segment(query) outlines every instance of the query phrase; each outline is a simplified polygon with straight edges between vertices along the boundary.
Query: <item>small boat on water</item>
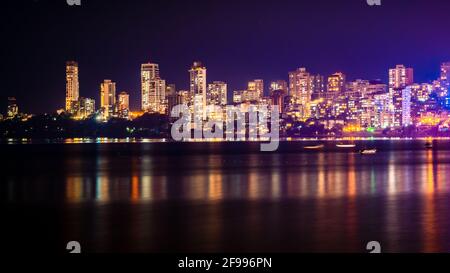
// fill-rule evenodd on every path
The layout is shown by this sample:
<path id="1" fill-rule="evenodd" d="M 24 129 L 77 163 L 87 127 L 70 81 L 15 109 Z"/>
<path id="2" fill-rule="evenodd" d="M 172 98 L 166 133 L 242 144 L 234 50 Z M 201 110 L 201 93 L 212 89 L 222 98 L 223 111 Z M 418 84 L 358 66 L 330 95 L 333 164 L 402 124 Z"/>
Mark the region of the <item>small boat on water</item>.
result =
<path id="1" fill-rule="evenodd" d="M 433 143 L 431 142 L 427 142 L 425 145 L 426 148 L 429 149 L 433 149 Z"/>
<path id="2" fill-rule="evenodd" d="M 307 146 L 304 147 L 304 149 L 312 150 L 316 150 L 323 149 L 324 147 L 324 145 L 322 144 L 319 145 Z"/>
<path id="3" fill-rule="evenodd" d="M 372 155 L 377 153 L 377 149 L 364 149 L 360 151 L 360 154 L 365 155 Z"/>
<path id="4" fill-rule="evenodd" d="M 340 144 L 336 144 L 336 147 L 341 148 L 353 148 L 357 146 L 354 144 L 344 144 L 338 143 Z"/>

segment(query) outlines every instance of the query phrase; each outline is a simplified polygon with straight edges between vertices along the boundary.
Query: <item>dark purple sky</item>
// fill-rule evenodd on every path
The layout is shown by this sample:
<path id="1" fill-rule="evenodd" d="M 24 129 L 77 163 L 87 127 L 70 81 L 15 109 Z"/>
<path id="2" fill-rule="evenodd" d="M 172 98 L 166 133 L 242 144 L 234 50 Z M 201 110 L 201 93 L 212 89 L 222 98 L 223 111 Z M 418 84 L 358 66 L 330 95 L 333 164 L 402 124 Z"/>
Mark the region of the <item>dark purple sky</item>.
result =
<path id="1" fill-rule="evenodd" d="M 382 7 L 369 7 L 364 0 L 294 0 L 290 1 L 242 0 L 82 0 L 82 7 L 69 7 L 64 0 L 19 0 L 3 3 L 0 13 L 1 29 L 1 66 L 0 97 L 3 106 L 7 96 L 16 96 L 22 111 L 35 113 L 50 112 L 63 107 L 65 92 L 65 60 L 76 59 L 80 65 L 80 96 L 99 98 L 99 84 L 106 78 L 116 80 L 119 91 L 130 91 L 132 107 L 138 109 L 140 98 L 140 64 L 149 60 L 159 63 L 162 77 L 169 83 L 175 83 L 179 89 L 188 87 L 188 69 L 194 60 L 201 60 L 208 67 L 208 81 L 221 80 L 229 82 L 229 91 L 245 88 L 247 80 L 262 78 L 267 82 L 278 79 L 287 79 L 287 72 L 303 65 L 312 72 L 327 75 L 339 70 L 345 72 L 349 78 L 380 79 L 387 82 L 387 69 L 399 63 L 414 67 L 417 81 L 428 81 L 438 76 L 439 63 L 450 60 L 450 0 L 382 0 Z"/>

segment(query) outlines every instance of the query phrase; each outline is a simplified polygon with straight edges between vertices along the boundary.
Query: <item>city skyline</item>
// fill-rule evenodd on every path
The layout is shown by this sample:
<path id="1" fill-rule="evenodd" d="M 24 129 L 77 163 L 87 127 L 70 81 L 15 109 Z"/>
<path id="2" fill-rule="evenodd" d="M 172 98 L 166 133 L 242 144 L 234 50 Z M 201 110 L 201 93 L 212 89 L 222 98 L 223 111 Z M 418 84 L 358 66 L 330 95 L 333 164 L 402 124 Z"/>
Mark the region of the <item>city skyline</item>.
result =
<path id="1" fill-rule="evenodd" d="M 116 1 L 110 1 L 106 6 L 100 2 L 89 2 L 79 8 L 70 7 L 61 1 L 60 5 L 41 1 L 27 5 L 11 4 L 5 9 L 13 11 L 22 10 L 27 20 L 20 16 L 14 18 L 6 14 L 1 18 L 20 25 L 13 33 L 6 29 L 6 37 L 21 37 L 23 44 L 36 44 L 36 48 L 24 48 L 20 39 L 7 39 L 1 47 L 8 53 L 2 65 L 11 77 L 6 78 L 1 96 L 3 106 L 8 96 L 15 96 L 26 113 L 45 113 L 49 105 L 56 109 L 64 98 L 61 64 L 70 59 L 77 60 L 83 68 L 80 72 L 80 91 L 84 96 L 98 98 L 98 84 L 105 79 L 112 79 L 119 84 L 119 89 L 129 91 L 131 108 L 139 109 L 140 79 L 136 77 L 142 63 L 150 61 L 161 64 L 161 77 L 181 89 L 189 89 L 186 67 L 196 60 L 201 60 L 209 69 L 208 80 L 227 82 L 229 91 L 245 89 L 250 80 L 263 79 L 267 83 L 273 80 L 286 79 L 286 72 L 305 67 L 314 74 L 329 75 L 337 71 L 344 71 L 349 79 L 387 79 L 388 75 L 386 68 L 401 64 L 415 68 L 417 81 L 426 82 L 439 76 L 436 68 L 445 60 L 450 59 L 450 34 L 443 15 L 450 11 L 449 2 L 436 0 L 432 6 L 426 1 L 389 1 L 378 7 L 369 7 L 365 1 L 287 1 L 280 4 L 270 1 L 249 1 L 243 3 L 232 2 L 228 5 L 215 1 L 208 2 L 196 1 L 190 4 L 174 1 L 167 3 L 162 1 L 140 2 L 129 5 Z M 39 67 L 38 73 L 30 73 L 26 82 L 21 80 L 20 67 Z M 121 13 L 133 12 L 134 16 L 125 20 L 114 20 Z M 421 12 L 434 13 L 433 17 L 426 20 L 419 20 Z M 50 7 L 55 11 L 51 20 L 47 20 L 45 15 Z M 30 89 L 42 95 L 31 99 L 28 95 Z M 70 25 L 71 18 L 85 17 L 75 25 Z M 175 4 L 178 8 L 171 13 L 168 7 Z M 155 15 L 147 16 L 146 10 L 155 10 Z M 203 20 L 195 20 L 200 13 Z M 191 29 L 203 29 L 193 33 Z M 228 14 L 234 19 L 226 20 Z M 88 34 L 84 29 L 93 29 Z M 254 9 L 253 13 L 245 12 Z"/>
<path id="2" fill-rule="evenodd" d="M 449 94 L 450 62 L 441 63 L 439 77 L 430 83 L 419 83 L 414 81 L 414 69 L 399 64 L 389 70 L 388 85 L 379 80 L 362 80 L 348 81 L 345 73 L 337 72 L 327 76 L 309 73 L 307 69 L 302 67 L 288 73 L 288 82 L 284 80 L 271 81 L 268 85 L 268 96 L 263 79 L 249 80 L 247 90 L 232 91 L 232 103 L 227 103 L 227 83 L 220 81 L 207 82 L 207 68 L 199 61 L 194 62 L 188 71 L 190 76 L 190 90 L 177 90 L 175 84 L 168 84 L 160 77 L 159 64 L 145 63 L 141 65 L 141 108 L 133 113 L 130 107 L 130 93 L 123 91 L 116 91 L 116 82 L 107 78 L 100 85 L 100 108 L 96 108 L 95 99 L 80 96 L 78 75 L 79 71 L 79 64 L 74 60 L 66 62 L 66 92 L 65 107 L 58 109 L 58 113 L 64 111 L 72 114 L 75 119 L 85 119 L 95 115 L 105 121 L 113 117 L 128 118 L 141 116 L 138 112 L 158 113 L 169 116 L 173 107 L 178 104 L 183 104 L 202 106 L 198 109 L 203 112 L 203 120 L 207 119 L 205 106 L 212 105 L 221 106 L 251 103 L 259 105 L 277 105 L 283 118 L 289 118 L 294 121 L 319 120 L 329 129 L 341 124 L 350 131 L 354 130 L 359 131 L 369 129 L 397 128 L 421 124 L 423 119 L 428 118 L 445 120 L 450 108 L 450 99 Z M 18 112 L 18 105 L 14 97 L 9 97 L 8 108 L 5 117 L 11 118 L 13 112 Z M 334 120 L 331 124 L 326 120 Z M 443 126 L 449 126 L 446 121 Z"/>
<path id="3" fill-rule="evenodd" d="M 412 67 L 407 67 L 403 64 L 397 64 L 395 67 L 387 69 L 389 77 L 386 79 L 377 79 L 357 78 L 349 80 L 345 71 L 336 71 L 336 73 L 325 75 L 318 73 L 309 73 L 306 67 L 299 66 L 295 71 L 288 72 L 286 77 L 282 79 L 273 79 L 269 81 L 262 79 L 254 79 L 242 84 L 243 88 L 239 90 L 231 90 L 226 87 L 230 84 L 224 81 L 216 80 L 211 81 L 207 80 L 204 84 L 205 96 L 204 103 L 207 105 L 206 97 L 215 85 L 225 85 L 226 98 L 222 98 L 216 94 L 215 100 L 222 105 L 231 104 L 235 92 L 251 90 L 258 81 L 261 81 L 260 85 L 257 91 L 259 97 L 269 97 L 271 92 L 278 89 L 271 86 L 275 85 L 279 87 L 281 83 L 286 83 L 286 91 L 291 96 L 297 96 L 301 99 L 302 103 L 310 103 L 314 98 L 314 91 L 307 95 L 305 94 L 306 86 L 301 89 L 290 85 L 291 80 L 291 75 L 295 73 L 302 73 L 308 76 L 304 79 L 320 77 L 324 84 L 323 88 L 324 96 L 330 96 L 334 89 L 329 91 L 327 84 L 335 85 L 334 80 L 335 77 L 343 77 L 342 82 L 345 86 L 336 87 L 335 94 L 343 93 L 349 88 L 348 84 L 364 81 L 387 85 L 389 93 L 392 93 L 394 88 L 405 87 L 416 84 L 431 84 L 436 80 L 448 80 L 449 75 L 441 70 L 445 67 L 450 71 L 450 61 L 443 61 L 436 70 L 438 75 L 435 79 L 430 79 L 425 82 L 420 82 L 414 81 L 414 76 L 410 81 L 401 78 L 394 80 L 392 78 L 391 72 L 400 67 L 411 71 L 411 76 L 416 74 L 416 70 Z M 47 111 L 46 113 L 52 113 L 60 110 L 71 111 L 70 101 L 76 101 L 85 97 L 79 89 L 80 82 L 78 76 L 81 67 L 77 61 L 71 60 L 65 62 L 66 68 L 65 99 L 63 103 L 56 108 Z M 161 79 L 159 75 L 159 64 L 149 62 L 141 64 L 141 87 L 137 92 L 125 92 L 134 100 L 134 104 L 140 106 L 136 108 L 129 107 L 133 111 L 142 111 L 146 112 L 159 106 L 153 105 L 152 107 L 144 105 L 144 89 L 147 84 L 144 76 L 145 66 L 155 66 L 156 75 L 156 79 L 163 82 L 164 90 L 168 87 L 170 82 L 166 84 L 166 80 Z M 99 83 L 98 96 L 94 96 L 96 101 L 102 102 L 102 86 L 106 83 L 112 83 L 114 86 L 114 98 L 112 104 L 116 103 L 119 93 L 123 93 L 125 89 L 121 88 L 117 89 L 116 85 L 121 84 L 111 79 L 104 79 Z M 189 88 L 176 88 L 175 92 L 189 91 Z M 199 61 L 194 61 L 193 65 L 204 65 Z M 9 94 L 8 98 L 17 98 L 13 94 Z M 401 85 L 396 85 L 392 82 L 401 82 Z M 192 67 L 187 72 L 191 73 Z M 30 113 L 28 114 L 40 114 L 42 113 Z M 207 70 L 206 65 L 202 68 Z M 131 97 L 130 93 L 136 95 Z M 213 99 L 208 98 L 208 102 Z M 174 83 L 169 85 L 176 86 Z M 73 71 L 76 66 L 76 72 Z M 309 98 L 304 97 L 309 95 Z M 262 87 L 263 93 L 261 91 Z"/>

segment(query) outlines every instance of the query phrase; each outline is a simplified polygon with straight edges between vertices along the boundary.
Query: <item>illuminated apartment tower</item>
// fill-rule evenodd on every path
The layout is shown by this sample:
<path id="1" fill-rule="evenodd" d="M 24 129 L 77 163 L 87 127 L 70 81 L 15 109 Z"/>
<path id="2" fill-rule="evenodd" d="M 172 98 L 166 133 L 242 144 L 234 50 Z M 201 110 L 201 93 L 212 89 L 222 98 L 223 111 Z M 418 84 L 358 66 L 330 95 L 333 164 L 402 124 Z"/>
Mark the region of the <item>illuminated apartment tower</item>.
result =
<path id="1" fill-rule="evenodd" d="M 194 62 L 189 72 L 190 76 L 190 96 L 194 102 L 194 106 L 196 109 L 197 114 L 202 114 L 204 120 L 206 118 L 207 94 L 207 86 L 206 81 L 207 71 L 206 67 L 203 66 L 201 62 Z"/>
<path id="2" fill-rule="evenodd" d="M 346 89 L 344 94 L 346 99 L 347 107 L 347 119 L 353 121 L 351 122 L 362 124 L 360 118 L 366 113 L 362 113 L 363 103 L 367 103 L 367 100 L 365 100 L 368 87 L 370 85 L 370 81 L 358 79 L 354 81 L 347 83 Z M 368 103 L 370 105 L 370 99 Z M 366 109 L 369 107 L 363 107 Z"/>
<path id="3" fill-rule="evenodd" d="M 170 116 L 172 109 L 177 105 L 181 103 L 178 103 L 178 95 L 177 93 L 175 84 L 167 84 L 165 93 L 167 104 L 166 114 Z"/>
<path id="4" fill-rule="evenodd" d="M 289 89 L 290 95 L 298 99 L 302 109 L 301 117 L 304 119 L 310 118 L 311 114 L 310 108 L 313 89 L 314 77 L 310 75 L 310 73 L 306 71 L 306 68 L 300 68 L 295 71 L 289 73 Z"/>
<path id="5" fill-rule="evenodd" d="M 87 118 L 95 114 L 95 100 L 90 98 L 80 98 L 80 105 L 79 114 L 81 118 Z"/>
<path id="6" fill-rule="evenodd" d="M 10 119 L 14 118 L 15 117 L 19 114 L 19 111 L 16 99 L 15 97 L 8 97 L 7 115 L 7 118 Z"/>
<path id="7" fill-rule="evenodd" d="M 207 104 L 210 105 L 216 105 L 223 106 L 227 105 L 227 84 L 223 82 L 219 81 L 214 81 L 213 83 L 209 84 L 208 85 L 207 100 Z"/>
<path id="8" fill-rule="evenodd" d="M 249 96 L 253 98 L 254 101 L 258 101 L 263 97 L 264 93 L 264 81 L 261 79 L 255 79 L 257 80 L 250 81 L 248 84 L 248 89 L 247 89 Z"/>
<path id="9" fill-rule="evenodd" d="M 129 118 L 130 111 L 129 102 L 129 95 L 128 93 L 123 91 L 118 96 L 118 106 L 117 108 L 119 117 L 126 119 Z"/>
<path id="10" fill-rule="evenodd" d="M 101 107 L 102 117 L 105 119 L 111 118 L 114 114 L 115 107 L 116 101 L 116 83 L 111 81 L 112 80 L 103 80 L 105 81 L 101 84 L 100 91 Z"/>
<path id="11" fill-rule="evenodd" d="M 324 76 L 318 74 L 318 75 L 313 76 L 313 83 L 312 100 L 325 100 L 326 96 L 326 93 Z"/>
<path id="12" fill-rule="evenodd" d="M 448 89 L 449 85 L 450 87 L 450 62 L 446 62 L 441 65 L 441 74 L 440 79 Z"/>
<path id="13" fill-rule="evenodd" d="M 78 101 L 74 101 L 72 104 L 71 108 L 71 112 L 77 120 L 78 119 L 84 119 L 88 118 L 94 114 L 95 114 L 95 100 L 90 98 L 86 98 L 80 97 Z"/>
<path id="14" fill-rule="evenodd" d="M 413 68 L 407 68 L 403 65 L 398 65 L 394 68 L 389 70 L 389 98 L 390 102 L 391 122 L 390 127 L 398 127 L 402 126 L 403 106 L 403 90 L 409 85 L 413 84 L 414 79 L 413 76 Z"/>
<path id="15" fill-rule="evenodd" d="M 152 63 L 141 64 L 141 94 L 142 100 L 141 106 L 143 111 L 148 112 L 165 113 L 165 91 L 166 87 L 165 85 L 165 81 L 160 78 L 159 69 L 159 65 Z"/>
<path id="16" fill-rule="evenodd" d="M 78 63 L 74 61 L 68 61 L 66 64 L 66 91 L 65 110 L 69 112 L 71 111 L 71 109 L 73 102 L 78 101 L 79 97 L 79 78 L 78 74 L 79 70 L 78 67 Z"/>
<path id="17" fill-rule="evenodd" d="M 411 112 L 411 100 L 412 88 L 409 86 L 402 90 L 402 94 L 401 117 L 401 126 L 405 126 L 404 127 L 412 125 Z"/>
<path id="18" fill-rule="evenodd" d="M 282 80 L 278 80 L 270 83 L 269 90 L 269 95 L 273 95 L 271 94 L 275 91 L 282 90 L 285 96 L 289 95 L 288 94 L 288 85 L 286 81 Z"/>
<path id="19" fill-rule="evenodd" d="M 344 95 L 345 91 L 346 83 L 346 78 L 345 74 L 338 72 L 328 77 L 327 89 L 326 100 L 328 105 L 331 105 L 339 96 Z"/>

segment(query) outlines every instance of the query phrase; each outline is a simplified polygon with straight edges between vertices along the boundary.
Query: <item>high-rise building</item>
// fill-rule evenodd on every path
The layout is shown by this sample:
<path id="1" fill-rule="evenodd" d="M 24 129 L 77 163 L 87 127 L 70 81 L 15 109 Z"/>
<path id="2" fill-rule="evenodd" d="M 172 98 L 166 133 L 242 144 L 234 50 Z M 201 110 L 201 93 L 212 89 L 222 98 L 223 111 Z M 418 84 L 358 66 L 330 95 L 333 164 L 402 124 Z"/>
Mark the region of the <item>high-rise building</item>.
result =
<path id="1" fill-rule="evenodd" d="M 176 90 L 176 85 L 174 84 L 167 84 L 166 86 L 166 90 L 165 92 L 166 96 L 172 95 L 176 95 L 177 91 Z"/>
<path id="2" fill-rule="evenodd" d="M 233 91 L 233 103 L 235 104 L 239 104 L 243 102 L 243 93 L 246 91 L 239 90 L 235 90 L 237 91 Z"/>
<path id="3" fill-rule="evenodd" d="M 192 98 L 190 96 L 190 90 L 179 90 L 177 93 L 177 104 L 182 104 L 189 105 L 192 100 Z"/>
<path id="4" fill-rule="evenodd" d="M 369 80 L 368 84 L 363 84 L 363 88 L 360 89 L 361 98 L 358 104 L 360 108 L 358 114 L 360 120 L 360 124 L 362 128 L 385 128 L 389 126 L 389 109 L 388 96 L 387 85 L 378 80 L 370 81 Z M 349 100 L 349 111 L 351 111 L 350 102 Z M 362 83 L 368 83 L 363 81 Z M 348 86 L 348 88 L 352 88 Z"/>
<path id="5" fill-rule="evenodd" d="M 160 78 L 159 65 L 152 63 L 141 64 L 141 106 L 143 111 L 147 112 L 164 113 L 166 106 L 165 108 L 166 99 L 165 95 L 166 87 L 165 81 Z"/>
<path id="6" fill-rule="evenodd" d="M 412 68 L 407 68 L 403 65 L 398 65 L 394 68 L 389 70 L 389 86 L 390 90 L 392 90 L 396 88 L 404 88 L 409 85 L 413 84 L 414 81 L 413 70 Z"/>
<path id="7" fill-rule="evenodd" d="M 282 90 L 286 96 L 288 93 L 288 84 L 286 81 L 282 80 L 278 80 L 270 83 L 269 90 L 269 95 L 272 95 L 273 92 L 278 90 Z"/>
<path id="8" fill-rule="evenodd" d="M 289 91 L 291 96 L 298 98 L 301 108 L 301 117 L 305 119 L 309 118 L 311 115 L 310 109 L 310 105 L 314 88 L 314 76 L 307 72 L 306 68 L 300 68 L 295 71 L 289 73 Z"/>
<path id="9" fill-rule="evenodd" d="M 206 82 L 207 80 L 206 75 L 207 77 L 207 68 L 203 66 L 201 62 L 194 62 L 189 72 L 190 76 L 190 96 L 193 100 L 196 110 L 197 114 L 202 114 L 203 119 L 206 119 L 207 94 L 207 86 Z"/>
<path id="10" fill-rule="evenodd" d="M 71 111 L 71 112 L 77 120 L 78 119 L 85 119 L 95 114 L 95 100 L 90 98 L 86 98 L 80 97 L 78 101 L 76 101 L 72 102 Z"/>
<path id="11" fill-rule="evenodd" d="M 19 110 L 17 102 L 15 97 L 8 97 L 7 115 L 7 118 L 10 119 L 14 118 L 15 117 L 19 114 Z"/>
<path id="12" fill-rule="evenodd" d="M 370 81 L 358 79 L 348 83 L 346 89 L 344 93 L 345 95 L 345 99 L 347 103 L 347 118 L 353 122 L 354 122 L 360 118 L 362 113 L 362 106 L 363 98 L 368 98 L 366 97 L 368 86 L 370 85 Z M 366 100 L 363 102 L 367 103 L 372 100 Z"/>
<path id="13" fill-rule="evenodd" d="M 328 105 L 332 105 L 333 103 L 339 96 L 344 95 L 346 86 L 346 75 L 340 72 L 338 72 L 328 77 L 327 89 L 326 100 Z"/>
<path id="14" fill-rule="evenodd" d="M 74 101 L 78 101 L 79 97 L 79 72 L 78 63 L 74 61 L 68 61 L 66 64 L 66 91 L 65 110 L 70 112 L 72 104 Z"/>
<path id="15" fill-rule="evenodd" d="M 379 93 L 373 93 L 374 99 L 375 114 L 373 127 L 374 126 L 376 128 L 380 128 L 384 129 L 390 126 L 391 119 L 390 108 L 390 100 L 389 93 L 387 92 L 381 92 Z"/>
<path id="16" fill-rule="evenodd" d="M 129 95 L 127 92 L 123 91 L 118 95 L 118 103 L 117 108 L 119 117 L 127 119 L 129 118 L 130 111 L 129 100 Z"/>
<path id="17" fill-rule="evenodd" d="M 450 62 L 446 62 L 441 65 L 441 71 L 440 80 L 444 82 L 448 85 L 450 84 Z"/>
<path id="18" fill-rule="evenodd" d="M 407 68 L 403 65 L 398 65 L 394 68 L 389 70 L 389 95 L 391 104 L 390 106 L 391 118 L 391 122 L 390 126 L 394 127 L 398 127 L 402 126 L 402 114 L 403 110 L 402 106 L 403 94 L 403 90 L 414 82 L 413 72 L 413 68 Z"/>
<path id="19" fill-rule="evenodd" d="M 210 105 L 218 105 L 223 106 L 227 105 L 227 84 L 223 82 L 219 81 L 214 81 L 213 83 L 209 84 L 208 85 L 207 100 L 207 104 Z"/>
<path id="20" fill-rule="evenodd" d="M 313 87 L 311 99 L 314 100 L 325 100 L 326 98 L 326 94 L 325 81 L 324 76 L 318 74 L 314 76 L 313 77 Z"/>
<path id="21" fill-rule="evenodd" d="M 165 92 L 167 103 L 167 114 L 170 116 L 172 110 L 176 105 L 180 104 L 178 98 L 178 94 L 176 90 L 176 85 L 174 84 L 169 84 L 167 85 L 166 86 L 166 92 Z"/>
<path id="22" fill-rule="evenodd" d="M 100 88 L 101 110 L 103 118 L 106 119 L 113 117 L 116 103 L 116 83 L 111 81 L 112 80 L 104 80 L 104 82 L 102 83 Z"/>
<path id="23" fill-rule="evenodd" d="M 257 79 L 252 81 L 251 80 L 248 84 L 248 89 L 246 90 L 250 93 L 255 93 L 249 96 L 256 98 L 257 102 L 258 101 L 264 96 L 264 81 L 261 79 Z"/>
<path id="24" fill-rule="evenodd" d="M 285 108 L 284 110 L 285 104 L 284 106 L 284 101 L 286 94 L 283 90 L 279 89 L 272 92 L 270 97 L 271 101 L 271 105 L 275 106 L 277 107 L 280 114 L 284 113 Z"/>
<path id="25" fill-rule="evenodd" d="M 413 84 L 409 86 L 411 91 L 411 97 L 412 101 L 417 102 L 425 102 L 428 100 L 434 89 L 434 87 L 432 84 L 424 83 L 422 84 Z"/>
<path id="26" fill-rule="evenodd" d="M 366 94 L 363 94 L 363 96 L 372 95 L 370 94 L 386 93 L 388 92 L 387 85 L 383 83 L 379 80 L 373 80 L 369 82 L 369 84 L 366 89 Z"/>
<path id="27" fill-rule="evenodd" d="M 412 125 L 411 112 L 411 87 L 408 86 L 402 90 L 402 107 L 401 126 L 405 127 L 408 126 Z"/>

